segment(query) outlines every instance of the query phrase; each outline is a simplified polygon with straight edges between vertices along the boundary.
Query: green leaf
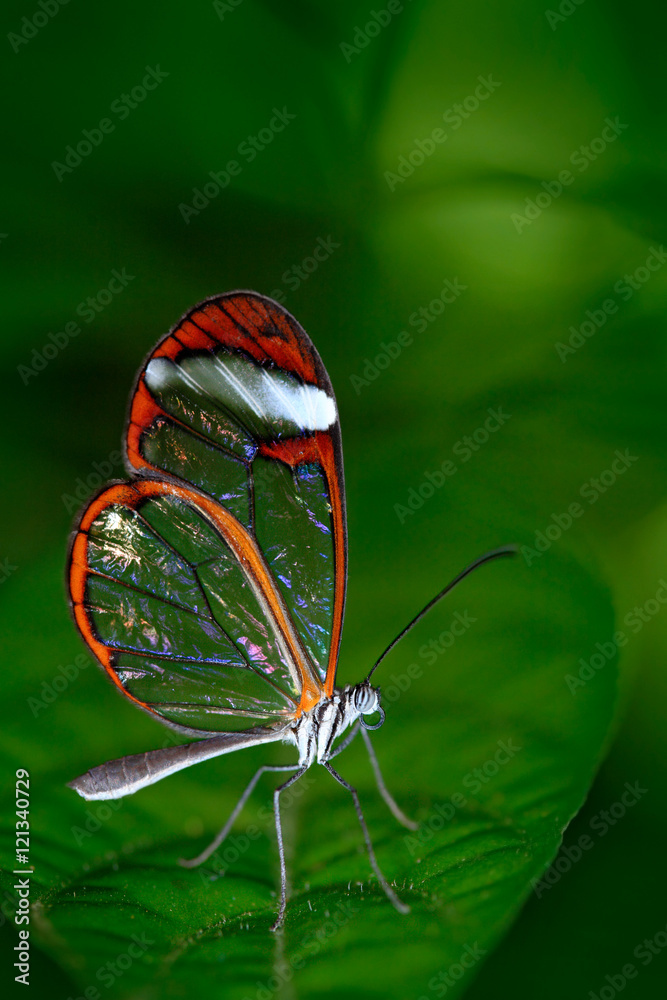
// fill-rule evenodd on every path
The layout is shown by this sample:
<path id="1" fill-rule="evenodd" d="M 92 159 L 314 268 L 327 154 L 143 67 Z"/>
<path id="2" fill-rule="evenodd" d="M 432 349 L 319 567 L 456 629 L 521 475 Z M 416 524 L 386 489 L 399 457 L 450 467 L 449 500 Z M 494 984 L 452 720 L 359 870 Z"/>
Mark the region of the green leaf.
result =
<path id="1" fill-rule="evenodd" d="M 402 997 L 408 990 L 428 992 L 427 979 L 476 963 L 490 951 L 557 850 L 564 827 L 580 807 L 601 754 L 615 702 L 616 674 L 614 657 L 589 681 L 571 689 L 579 658 L 590 658 L 595 638 L 611 635 L 613 620 L 606 591 L 574 561 L 549 554 L 529 569 L 520 558 L 488 566 L 463 584 L 449 604 L 432 613 L 379 670 L 388 720 L 374 741 L 390 790 L 420 824 L 415 834 L 399 827 L 376 792 L 361 743 L 337 759 L 339 771 L 358 786 L 381 867 L 412 912 L 406 917 L 395 912 L 371 873 L 351 801 L 326 773 L 309 773 L 284 809 L 291 891 L 284 934 L 269 933 L 276 909 L 276 861 L 270 805 L 270 778 L 263 779 L 227 844 L 199 869 L 181 869 L 176 860 L 197 853 L 224 820 L 254 769 L 268 757 L 260 748 L 201 766 L 120 802 L 84 803 L 62 785 L 83 768 L 137 748 L 123 731 L 138 713 L 122 702 L 117 709 L 123 728 L 104 722 L 109 709 L 117 707 L 110 689 L 90 671 L 85 684 L 100 686 L 89 712 L 100 713 L 95 744 L 82 753 L 72 732 L 67 753 L 34 783 L 33 940 L 84 989 L 100 982 L 109 996 L 132 996 L 151 982 L 160 995 L 245 996 L 291 976 L 306 995 L 378 990 L 381 996 Z M 56 745 L 64 745 L 63 721 L 51 706 L 40 718 L 42 735 L 49 726 Z M 12 823 L 4 827 L 4 854 L 11 856 Z M 17 767 L 23 751 L 18 737 L 12 744 Z M 401 947 L 401 971 L 392 966 L 392 954 Z M 82 711 L 69 702 L 69 722 Z M 450 995 L 455 995 L 473 972 L 467 972 Z M 6 875 L 3 888 L 12 896 L 12 878 Z M 424 984 L 415 983 L 416 970 L 423 970 Z"/>
<path id="2" fill-rule="evenodd" d="M 2 563 L 17 567 L 3 583 L 3 771 L 11 803 L 13 770 L 28 766 L 32 777 L 32 982 L 35 995 L 168 997 L 367 996 L 429 998 L 475 941 L 489 954 L 557 848 L 561 830 L 582 802 L 617 720 L 614 658 L 571 694 L 563 678 L 580 674 L 630 610 L 654 595 L 665 566 L 665 267 L 623 300 L 614 288 L 665 239 L 664 102 L 659 31 L 651 7 L 577 5 L 567 22 L 549 26 L 542 5 L 413 1 L 347 63 L 340 49 L 370 17 L 368 3 L 264 0 L 259 18 L 245 1 L 220 18 L 212 6 L 152 8 L 120 3 L 113 14 L 71 5 L 10 58 L 16 98 L 5 114 L 15 141 L 4 179 L 12 193 L 3 215 L 5 403 L 13 424 L 2 440 L 4 498 Z M 422 823 L 418 850 L 386 811 L 360 745 L 338 758 L 342 773 L 358 785 L 380 862 L 413 912 L 397 915 L 372 879 L 351 804 L 341 789 L 315 767 L 285 815 L 292 892 L 284 938 L 266 933 L 276 907 L 277 863 L 271 827 L 269 778 L 259 786 L 234 832 L 241 847 L 222 878 L 179 868 L 177 857 L 196 854 L 219 827 L 266 754 L 257 749 L 180 774 L 100 815 L 65 788 L 65 782 L 95 763 L 162 745 L 167 734 L 117 697 L 82 653 L 62 597 L 64 551 L 75 507 L 100 484 L 95 466 L 117 452 L 128 392 L 142 355 L 187 307 L 209 294 L 239 287 L 280 294 L 316 342 L 333 378 L 343 418 L 351 550 L 350 583 L 340 680 L 359 681 L 383 645 L 463 564 L 488 547 L 515 540 L 530 547 L 626 447 L 639 460 L 529 567 L 519 562 L 489 566 L 420 625 L 378 672 L 389 712 L 374 741 L 391 791 Z M 657 617 L 622 650 L 624 684 L 643 669 L 639 693 L 587 814 L 608 806 L 625 780 L 643 779 L 654 793 L 569 877 L 555 918 L 548 897 L 527 908 L 478 981 L 482 998 L 504 993 L 585 996 L 664 923 L 653 887 L 665 833 L 665 623 Z M 160 60 L 169 77 L 59 184 L 51 166 Z M 272 117 L 274 105 L 297 116 L 188 226 L 178 212 Z M 395 510 L 501 404 L 513 418 L 420 507 L 400 521 Z M 617 114 L 629 127 L 519 234 L 512 221 Z M 13 963 L 14 813 L 3 813 L 2 967 Z M 384 175 L 444 123 L 449 137 L 393 192 Z M 88 324 L 76 310 L 122 266 L 135 276 L 126 290 Z M 522 748 L 475 796 L 464 780 L 511 737 Z M 564 360 L 556 351 L 611 295 L 619 311 Z M 479 619 L 434 664 L 419 652 L 448 628 L 455 610 Z M 474 92 L 480 74 L 502 83 L 456 130 L 442 116 Z M 82 331 L 24 383 L 17 369 L 54 344 L 48 337 L 78 319 Z M 456 277 L 467 290 L 421 331 L 411 322 Z M 97 971 L 127 953 L 134 932 L 155 941 L 110 985 Z M 406 329 L 411 343 L 361 388 L 352 381 Z M 317 271 L 297 280 L 295 269 L 330 235 L 337 247 Z M 304 955 L 291 986 L 272 979 L 281 961 Z M 632 989 L 654 997 L 661 966 L 657 960 Z M 453 795 L 466 792 L 466 804 L 435 830 Z M 425 672 L 391 702 L 411 662 Z M 481 966 L 478 962 L 446 994 L 462 992 Z M 33 14 L 14 4 L 11 32 Z"/>

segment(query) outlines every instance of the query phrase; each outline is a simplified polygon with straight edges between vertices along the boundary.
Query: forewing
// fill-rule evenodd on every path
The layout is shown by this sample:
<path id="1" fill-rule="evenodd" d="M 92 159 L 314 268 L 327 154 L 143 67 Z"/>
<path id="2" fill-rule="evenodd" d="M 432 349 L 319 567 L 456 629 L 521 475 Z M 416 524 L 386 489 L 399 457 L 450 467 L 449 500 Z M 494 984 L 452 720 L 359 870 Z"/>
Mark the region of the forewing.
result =
<path id="1" fill-rule="evenodd" d="M 198 735 L 264 723 L 286 722 L 295 716 L 302 693 L 302 678 L 308 670 L 303 649 L 259 547 L 238 520 L 218 503 L 184 485 L 148 478 L 111 486 L 89 504 L 73 540 L 70 564 L 70 590 L 76 621 L 86 641 L 120 689 L 141 706 L 172 725 Z"/>
<path id="2" fill-rule="evenodd" d="M 131 405 L 127 437 L 127 458 L 132 469 L 141 476 L 165 473 L 195 485 L 231 512 L 259 544 L 308 656 L 328 694 L 333 690 L 344 609 L 347 553 L 342 456 L 337 408 L 330 379 L 308 335 L 280 305 L 255 293 L 237 292 L 204 301 L 189 312 L 151 354 L 139 375 Z M 301 708 L 309 707 L 313 696 L 302 699 Z M 306 677 L 304 687 L 314 686 Z"/>

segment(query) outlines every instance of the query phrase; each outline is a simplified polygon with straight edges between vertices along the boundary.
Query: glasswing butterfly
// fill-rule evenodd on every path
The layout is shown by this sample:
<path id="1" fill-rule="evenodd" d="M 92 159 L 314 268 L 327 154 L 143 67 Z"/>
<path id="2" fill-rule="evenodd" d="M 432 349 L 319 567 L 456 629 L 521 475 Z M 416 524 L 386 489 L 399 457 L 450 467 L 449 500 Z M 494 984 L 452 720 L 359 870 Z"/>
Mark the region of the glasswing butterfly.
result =
<path id="1" fill-rule="evenodd" d="M 297 764 L 260 767 L 212 845 L 184 866 L 199 865 L 221 844 L 263 772 L 293 772 L 274 792 L 274 811 L 281 872 L 281 899 L 273 931 L 283 923 L 286 907 L 286 872 L 279 795 L 317 761 L 352 795 L 373 870 L 389 899 L 400 912 L 408 912 L 378 867 L 357 794 L 330 762 L 361 731 L 381 794 L 396 818 L 410 829 L 417 826 L 406 818 L 385 787 L 368 733 L 384 722 L 379 690 L 369 683 L 373 670 L 395 644 L 445 593 L 482 562 L 515 551 L 512 547 L 495 550 L 475 561 L 427 605 L 390 644 L 361 683 L 337 689 L 335 682 L 346 590 L 347 544 L 341 436 L 334 392 L 326 370 L 308 335 L 281 305 L 254 292 L 233 292 L 201 301 L 157 344 L 140 371 L 131 398 L 124 449 L 130 481 L 111 483 L 89 502 L 74 531 L 69 560 L 69 591 L 74 618 L 82 636 L 115 685 L 131 701 L 194 742 L 125 757 L 94 768 L 69 784 L 86 800 L 111 799 L 130 794 L 192 764 L 250 746 L 280 741 L 297 747 Z"/>

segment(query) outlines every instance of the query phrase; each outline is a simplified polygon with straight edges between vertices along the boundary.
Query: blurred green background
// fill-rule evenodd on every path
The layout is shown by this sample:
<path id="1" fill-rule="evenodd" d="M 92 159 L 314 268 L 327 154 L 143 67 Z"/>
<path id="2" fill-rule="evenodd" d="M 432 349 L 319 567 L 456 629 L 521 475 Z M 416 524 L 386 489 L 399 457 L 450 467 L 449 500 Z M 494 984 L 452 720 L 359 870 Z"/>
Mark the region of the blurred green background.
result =
<path id="1" fill-rule="evenodd" d="M 159 962 L 97 986 L 101 996 L 180 997 L 201 935 L 204 888 L 195 875 L 181 890 L 186 903 L 167 903 L 180 836 L 198 851 L 263 757 L 172 779 L 130 802 L 82 844 L 70 832 L 85 816 L 63 782 L 102 760 L 160 745 L 166 733 L 122 702 L 95 670 L 82 670 L 51 705 L 34 703 L 83 649 L 66 612 L 63 578 L 67 539 L 76 510 L 103 478 L 123 475 L 116 454 L 134 373 L 156 340 L 199 298 L 247 287 L 280 299 L 312 335 L 336 387 L 343 431 L 350 540 L 350 578 L 340 677 L 357 682 L 389 639 L 459 568 L 486 548 L 514 540 L 534 551 L 513 563 L 487 569 L 392 656 L 383 685 L 416 659 L 426 677 L 393 706 L 376 746 L 401 803 L 425 822 L 504 733 L 535 736 L 523 779 L 502 777 L 481 810 L 526 835 L 525 870 L 488 869 L 447 908 L 438 852 L 430 849 L 430 897 L 411 932 L 383 900 L 323 945 L 303 972 L 268 995 L 439 997 L 610 997 L 627 962 L 639 970 L 623 987 L 626 997 L 655 997 L 667 977 L 667 952 L 643 962 L 634 949 L 665 931 L 667 616 L 657 595 L 667 571 L 665 308 L 667 303 L 664 18 L 657 2 L 478 3 L 233 0 L 229 2 L 91 5 L 37 1 L 4 5 L 5 145 L 0 245 L 3 261 L 5 416 L 0 594 L 3 642 L 3 822 L 2 989 L 13 986 L 13 782 L 17 766 L 31 771 L 35 910 L 32 923 L 33 988 L 57 1000 L 84 995 L 106 929 L 117 955 L 136 916 L 147 913 L 166 929 Z M 303 861 L 295 883 L 367 878 L 350 807 L 318 775 L 290 822 Z M 286 945 L 264 933 L 244 939 L 240 921 L 230 952 L 218 951 L 192 992 L 211 997 L 255 996 Z M 353 749 L 348 772 L 359 784 L 392 874 L 412 881 L 417 863 L 374 800 L 363 756 Z M 246 892 L 257 868 L 266 885 L 238 905 L 241 916 L 271 905 L 275 847 L 268 833 L 239 864 Z M 468 606 L 483 625 L 428 669 L 418 650 Z M 590 795 L 563 837 L 568 849 L 586 835 L 594 846 L 535 892 L 529 883 L 553 858 L 561 831 L 581 803 L 599 765 Z M 460 980 L 436 979 L 478 934 L 487 956 Z M 567 683 L 619 629 L 628 639 L 580 688 Z M 647 790 L 613 825 L 599 818 L 621 799 L 626 782 Z M 457 470 L 419 506 L 418 489 L 448 459 Z M 149 860 L 137 888 L 117 881 L 142 851 Z M 484 439 L 488 410 L 510 415 Z M 120 292 L 106 293 L 113 271 L 125 276 Z M 85 882 L 89 864 L 104 876 L 92 887 Z M 465 850 L 451 872 L 454 887 L 465 866 Z"/>

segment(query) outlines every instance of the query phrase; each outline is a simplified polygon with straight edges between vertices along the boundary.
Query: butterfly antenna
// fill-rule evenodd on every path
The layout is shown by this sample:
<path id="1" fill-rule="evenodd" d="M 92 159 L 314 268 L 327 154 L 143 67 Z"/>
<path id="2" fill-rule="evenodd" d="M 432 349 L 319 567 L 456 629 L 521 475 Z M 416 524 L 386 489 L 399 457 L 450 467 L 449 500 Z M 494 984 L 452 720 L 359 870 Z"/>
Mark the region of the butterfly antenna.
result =
<path id="1" fill-rule="evenodd" d="M 507 556 L 513 556 L 517 554 L 519 548 L 515 545 L 508 545 L 488 552 L 476 559 L 464 569 L 431 600 L 425 606 L 401 631 L 386 648 L 375 662 L 368 675 L 367 681 L 381 662 L 398 643 L 428 612 L 434 606 L 447 594 L 453 590 L 460 582 L 476 569 L 482 565 L 495 559 Z"/>

